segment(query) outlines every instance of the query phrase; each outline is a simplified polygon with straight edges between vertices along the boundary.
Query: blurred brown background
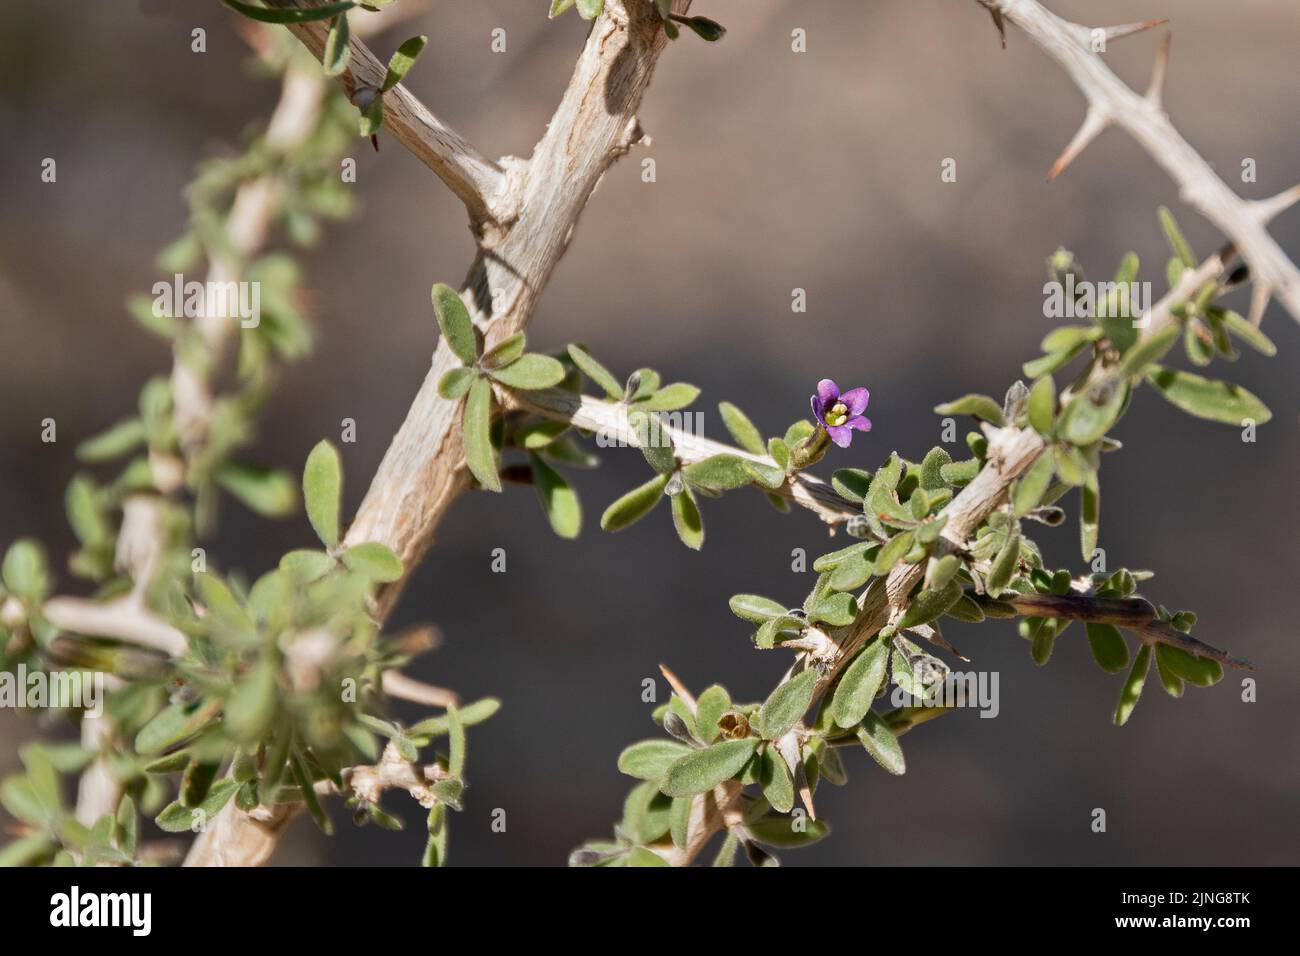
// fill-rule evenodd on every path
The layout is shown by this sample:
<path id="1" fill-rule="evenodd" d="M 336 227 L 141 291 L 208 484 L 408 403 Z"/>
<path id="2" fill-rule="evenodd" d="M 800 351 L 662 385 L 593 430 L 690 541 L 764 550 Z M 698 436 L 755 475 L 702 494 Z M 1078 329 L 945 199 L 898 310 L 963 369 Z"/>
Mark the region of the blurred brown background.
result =
<path id="1" fill-rule="evenodd" d="M 1134 248 L 1159 294 L 1167 255 L 1154 210 L 1169 203 L 1202 254 L 1221 238 L 1180 203 L 1168 179 L 1122 132 L 1109 131 L 1053 186 L 1044 174 L 1083 116 L 1082 98 L 1056 66 L 1014 30 L 1004 53 L 984 10 L 945 0 L 698 0 L 730 32 L 717 46 L 686 36 L 664 54 L 641 117 L 654 142 L 615 167 L 595 194 L 530 332 L 538 348 L 580 339 L 621 375 L 642 363 L 701 386 L 709 433 L 722 436 L 716 401 L 735 400 L 770 434 L 803 414 L 817 378 L 869 385 L 875 430 L 822 466 L 873 466 L 893 448 L 915 458 L 940 440 L 933 404 L 971 390 L 1001 394 L 1050 324 L 1042 315 L 1043 260 L 1060 244 L 1075 250 L 1096 278 Z M 908 775 L 892 779 L 855 753 L 847 789 L 823 788 L 817 801 L 837 832 L 817 848 L 786 854 L 787 864 L 1296 864 L 1297 730 L 1300 666 L 1295 620 L 1298 330 L 1277 306 L 1265 322 L 1281 353 L 1215 369 L 1260 394 L 1276 416 L 1249 445 L 1236 429 L 1192 420 L 1145 391 L 1116 432 L 1128 447 L 1105 460 L 1101 543 L 1113 564 L 1157 569 L 1147 595 L 1201 613 L 1197 635 L 1258 662 L 1259 703 L 1240 703 L 1239 674 L 1173 702 L 1152 682 L 1129 727 L 1109 723 L 1121 680 L 1098 671 L 1076 626 L 1040 671 L 1008 622 L 948 629 L 977 667 L 1001 672 L 1001 716 L 991 721 L 960 711 L 907 737 Z M 599 510 L 646 472 L 638 454 L 607 452 L 601 470 L 579 475 L 588 525 L 577 544 L 551 537 L 530 490 L 462 498 L 407 592 L 395 623 L 432 619 L 445 631 L 445 647 L 419 662 L 416 676 L 506 701 L 502 713 L 472 733 L 467 810 L 452 821 L 454 864 L 559 864 L 584 837 L 608 834 L 630 782 L 614 768 L 621 747 L 654 733 L 639 685 L 666 661 L 696 690 L 720 680 L 742 699 L 764 696 L 788 659 L 754 652 L 725 600 L 742 589 L 797 602 L 813 581 L 790 571 L 791 549 L 830 550 L 810 515 L 776 516 L 755 493 L 704 503 L 709 542 L 699 555 L 676 543 L 666 509 L 616 537 L 598 531 Z M 77 442 L 133 410 L 140 382 L 170 361 L 165 348 L 135 327 L 121 303 L 156 280 L 153 255 L 183 227 L 182 188 L 202 156 L 231 151 L 244 125 L 269 113 L 278 87 L 246 74 L 247 50 L 216 0 L 7 1 L 0 12 L 0 205 L 0 543 L 30 534 L 66 551 L 62 497 Z M 320 340 L 312 357 L 291 369 L 266 415 L 255 456 L 297 470 L 313 443 L 355 417 L 359 441 L 342 446 L 353 509 L 427 368 L 436 333 L 427 293 L 432 280 L 459 281 L 472 253 L 461 207 L 442 184 L 389 137 L 378 155 L 358 139 L 360 215 L 304 258 Z M 1182 132 L 1247 197 L 1265 197 L 1300 180 L 1295 117 L 1300 19 L 1292 2 L 1049 2 L 1056 12 L 1094 25 L 1169 15 L 1176 34 L 1165 104 Z M 487 155 L 529 154 L 565 84 L 586 28 L 572 13 L 548 23 L 545 0 L 446 0 L 371 45 L 385 54 L 416 31 L 432 39 L 409 85 Z M 331 842 L 300 819 L 278 862 L 415 864 L 422 846 L 421 816 L 397 793 L 386 801 L 412 824 L 402 835 L 342 825 Z M 269 525 L 230 505 L 213 551 L 257 574 L 311 535 L 304 519 Z M 1144 87 L 1158 38 L 1150 33 L 1115 44 L 1107 59 L 1133 85 Z M 1065 528 L 1036 535 L 1055 564 L 1079 567 L 1074 516 Z M 0 713 L 0 773 L 37 722 Z M 1293 256 L 1300 254 L 1300 212 L 1272 230 Z M 1258 184 L 1238 183 L 1242 157 L 1258 160 Z M 58 184 L 38 181 L 44 156 L 58 158 Z M 208 29 L 208 53 L 190 53 L 192 27 Z M 42 418 L 58 420 L 58 444 L 40 444 Z M 489 573 L 492 548 L 507 549 L 508 574 Z M 1107 809 L 1109 833 L 1089 832 L 1092 808 Z M 808 313 L 790 313 L 792 288 L 808 290 Z M 508 52 L 489 52 L 492 28 L 507 29 Z M 939 183 L 943 158 L 957 159 L 958 182 Z M 808 53 L 789 51 L 793 28 L 807 30 Z M 639 162 L 656 159 L 658 182 L 642 183 Z M 492 809 L 507 810 L 507 832 L 490 831 Z"/>

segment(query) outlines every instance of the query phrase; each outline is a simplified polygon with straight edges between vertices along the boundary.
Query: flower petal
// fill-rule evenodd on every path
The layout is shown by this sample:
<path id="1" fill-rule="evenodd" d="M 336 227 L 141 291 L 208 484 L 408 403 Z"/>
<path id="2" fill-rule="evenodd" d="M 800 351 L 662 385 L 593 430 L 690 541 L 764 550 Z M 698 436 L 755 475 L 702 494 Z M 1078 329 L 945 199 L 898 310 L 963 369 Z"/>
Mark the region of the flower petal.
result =
<path id="1" fill-rule="evenodd" d="M 866 432 L 870 431 L 872 427 L 871 421 L 867 418 L 859 415 L 851 418 L 845 423 L 845 427 Z"/>
<path id="2" fill-rule="evenodd" d="M 840 396 L 840 391 L 837 385 L 833 380 L 827 379 L 823 379 L 818 382 L 817 389 L 817 395 L 824 407 L 832 405 Z"/>
<path id="3" fill-rule="evenodd" d="M 811 407 L 814 417 L 820 425 L 825 426 L 825 405 L 817 395 L 811 396 Z"/>
<path id="4" fill-rule="evenodd" d="M 849 447 L 852 436 L 852 430 L 846 425 L 840 425 L 838 426 L 830 426 L 826 428 L 827 433 L 835 444 L 841 448 L 845 448 Z"/>
<path id="5" fill-rule="evenodd" d="M 864 387 L 858 387 L 843 393 L 840 397 L 840 401 L 847 406 L 849 416 L 859 416 L 866 409 L 869 398 L 869 391 Z"/>

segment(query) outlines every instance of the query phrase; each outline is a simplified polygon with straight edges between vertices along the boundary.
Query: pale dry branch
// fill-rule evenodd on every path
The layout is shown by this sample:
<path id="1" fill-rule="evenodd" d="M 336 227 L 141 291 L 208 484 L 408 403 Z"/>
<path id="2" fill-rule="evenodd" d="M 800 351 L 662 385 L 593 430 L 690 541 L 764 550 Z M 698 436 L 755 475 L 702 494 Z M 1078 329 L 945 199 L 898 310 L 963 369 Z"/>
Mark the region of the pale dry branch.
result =
<path id="1" fill-rule="evenodd" d="M 604 12 L 594 21 L 564 95 L 531 159 L 510 161 L 510 196 L 501 202 L 492 168 L 399 86 L 385 100 L 385 126 L 465 199 L 473 220 L 476 196 L 497 198 L 500 221 L 487 202 L 487 227 L 477 230 L 478 251 L 462 294 L 489 347 L 526 327 L 550 276 L 566 249 L 581 212 L 605 171 L 643 137 L 635 115 L 667 39 L 652 5 L 606 0 Z M 400 556 L 408 576 L 430 547 L 437 525 L 456 497 L 470 486 L 459 425 L 460 404 L 440 398 L 436 383 L 460 363 L 445 342 L 439 342 L 428 374 L 388 450 L 347 533 L 344 546 L 377 540 Z M 245 814 L 229 803 L 192 847 L 185 865 L 260 865 L 268 859 L 293 812 L 285 804 Z M 354 40 L 345 85 L 359 82 L 354 70 L 362 69 L 361 82 L 373 84 L 384 76 L 373 57 Z M 381 621 L 394 606 L 406 577 L 381 591 L 377 612 Z M 324 32 L 293 27 L 300 40 L 320 56 Z M 675 0 L 674 9 L 684 13 L 690 0 Z"/>
<path id="2" fill-rule="evenodd" d="M 1016 25 L 1064 69 L 1088 101 L 1089 115 L 1081 132 L 1052 170 L 1055 175 L 1106 125 L 1116 125 L 1130 134 L 1179 186 L 1181 198 L 1200 212 L 1230 238 L 1250 268 L 1257 288 L 1255 312 L 1261 313 L 1269 294 L 1276 295 L 1293 317 L 1300 321 L 1300 271 L 1267 231 L 1255 205 L 1234 193 L 1173 125 L 1161 104 L 1160 92 L 1168 66 L 1168 40 L 1161 47 L 1148 93 L 1139 95 L 1115 75 L 1090 45 L 1091 30 L 1057 17 L 1035 0 L 980 0 L 998 17 Z"/>
<path id="3" fill-rule="evenodd" d="M 506 224 L 513 218 L 516 197 L 512 191 L 507 173 L 497 164 L 484 157 L 458 133 L 443 122 L 402 85 L 398 85 L 384 94 L 384 128 L 441 179 L 465 205 L 476 231 L 490 224 Z M 360 90 L 379 92 L 388 69 L 354 33 L 350 38 L 348 64 L 338 79 L 349 99 L 355 102 Z M 329 31 L 329 21 L 319 20 L 289 26 L 292 32 L 315 57 L 322 59 Z M 316 0 L 276 0 L 274 6 L 307 7 L 322 5 Z"/>
<path id="4" fill-rule="evenodd" d="M 558 389 L 511 392 L 510 401 L 513 406 L 548 418 L 568 422 L 576 428 L 595 432 L 602 444 L 638 448 L 647 429 L 638 430 L 629 420 L 627 404 L 620 402 L 611 402 Z M 792 476 L 774 493 L 812 511 L 825 523 L 835 528 L 862 510 L 839 496 L 829 484 L 812 475 L 800 472 Z M 779 467 L 771 458 L 752 454 L 665 423 L 658 425 L 660 433 L 671 438 L 679 463 L 688 465 L 719 454 L 733 455 L 772 467 Z"/>

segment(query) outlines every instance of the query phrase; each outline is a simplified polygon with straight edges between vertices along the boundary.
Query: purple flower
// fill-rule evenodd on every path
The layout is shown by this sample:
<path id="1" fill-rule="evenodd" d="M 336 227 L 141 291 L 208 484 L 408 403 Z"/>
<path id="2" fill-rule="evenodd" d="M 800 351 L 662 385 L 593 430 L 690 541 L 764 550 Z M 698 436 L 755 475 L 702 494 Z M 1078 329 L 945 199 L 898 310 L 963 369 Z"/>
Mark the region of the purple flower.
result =
<path id="1" fill-rule="evenodd" d="M 817 393 L 810 398 L 814 416 L 837 446 L 844 448 L 850 445 L 853 430 L 870 431 L 872 426 L 871 421 L 862 415 L 868 405 L 869 393 L 863 386 L 841 393 L 835 382 L 829 379 L 823 379 L 817 384 Z"/>

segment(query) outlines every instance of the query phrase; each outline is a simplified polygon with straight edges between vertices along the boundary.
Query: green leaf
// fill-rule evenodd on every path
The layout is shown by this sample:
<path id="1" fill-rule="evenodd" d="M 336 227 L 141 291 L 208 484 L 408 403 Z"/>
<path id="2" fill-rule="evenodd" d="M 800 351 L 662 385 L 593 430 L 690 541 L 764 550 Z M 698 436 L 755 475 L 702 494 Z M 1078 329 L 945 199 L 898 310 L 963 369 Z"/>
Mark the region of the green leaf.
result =
<path id="1" fill-rule="evenodd" d="M 287 472 L 237 464 L 228 462 L 219 466 L 215 473 L 215 481 L 228 492 L 256 513 L 268 517 L 283 517 L 293 513 L 298 505 L 298 490 L 292 476 Z"/>
<path id="2" fill-rule="evenodd" d="M 879 716 L 871 711 L 867 711 L 862 724 L 857 729 L 856 734 L 863 746 L 882 768 L 894 775 L 902 775 L 905 771 L 905 762 L 903 752 L 896 736 L 888 724 Z"/>
<path id="3" fill-rule="evenodd" d="M 1087 389 L 1071 400 L 1061 414 L 1058 424 L 1058 432 L 1065 441 L 1080 447 L 1087 446 L 1099 441 L 1113 425 L 1125 407 L 1129 386 L 1125 383 L 1112 383 Z M 1093 399 L 1096 391 L 1101 392 L 1099 402 Z"/>
<path id="4" fill-rule="evenodd" d="M 675 410 L 688 406 L 693 403 L 700 393 L 700 389 L 693 385 L 678 382 L 671 384 L 662 388 L 645 398 L 638 399 L 634 407 L 648 411 L 668 411 Z"/>
<path id="5" fill-rule="evenodd" d="M 734 404 L 723 401 L 718 407 L 725 426 L 737 444 L 744 450 L 757 455 L 763 455 L 768 452 L 760 432 L 747 416 Z"/>
<path id="6" fill-rule="evenodd" d="M 683 477 L 692 484 L 713 491 L 725 491 L 751 484 L 757 479 L 749 461 L 738 456 L 726 453 L 715 455 L 682 468 Z"/>
<path id="7" fill-rule="evenodd" d="M 491 417 L 492 391 L 489 382 L 484 378 L 477 378 L 470 388 L 462 419 L 462 429 L 465 458 L 467 466 L 480 485 L 489 490 L 499 492 L 501 488 L 494 449 L 491 440 Z"/>
<path id="8" fill-rule="evenodd" d="M 524 333 L 520 332 L 508 337 L 486 352 L 479 360 L 480 366 L 485 369 L 492 369 L 504 367 L 519 359 L 524 353 L 526 338 Z"/>
<path id="9" fill-rule="evenodd" d="M 278 567 L 301 582 L 309 583 L 318 579 L 333 570 L 337 563 L 334 557 L 326 551 L 306 549 L 297 549 L 287 553 L 280 559 Z"/>
<path id="10" fill-rule="evenodd" d="M 403 563 L 393 551 L 380 542 L 366 542 L 347 549 L 342 553 L 342 561 L 348 569 L 359 574 L 376 583 L 390 583 L 400 579 L 404 571 Z"/>
<path id="11" fill-rule="evenodd" d="M 51 582 L 44 552 L 40 544 L 31 539 L 19 539 L 10 545 L 0 566 L 0 578 L 11 593 L 34 603 L 43 600 L 50 590 Z"/>
<path id="12" fill-rule="evenodd" d="M 569 345 L 567 351 L 576 366 L 593 382 L 604 390 L 609 398 L 616 400 L 621 400 L 623 396 L 623 388 L 615 377 L 601 364 L 582 348 L 576 345 Z"/>
<path id="13" fill-rule="evenodd" d="M 774 746 L 767 746 L 759 757 L 759 783 L 764 796 L 773 808 L 782 813 L 789 813 L 794 807 L 794 785 L 790 770 L 783 757 L 779 754 Z"/>
<path id="14" fill-rule="evenodd" d="M 773 600 L 758 595 L 746 594 L 739 594 L 731 597 L 729 601 L 729 606 L 733 614 L 749 622 L 761 625 L 767 621 L 785 614 L 787 610 L 785 606 Z"/>
<path id="15" fill-rule="evenodd" d="M 1036 379 L 1056 371 L 1065 365 L 1087 346 L 1087 342 L 1082 342 L 1070 348 L 1051 353 L 1023 364 L 1022 369 L 1026 377 Z"/>
<path id="16" fill-rule="evenodd" d="M 552 19 L 566 11 L 574 5 L 575 0 L 551 0 L 548 18 Z"/>
<path id="17" fill-rule="evenodd" d="M 473 365 L 477 357 L 477 345 L 472 321 L 462 299 L 454 289 L 442 283 L 435 283 L 432 289 L 432 300 L 438 324 L 445 339 L 455 355 L 467 366 Z"/>
<path id="18" fill-rule="evenodd" d="M 602 529 L 613 532 L 624 529 L 639 520 L 651 511 L 659 502 L 663 496 L 663 491 L 670 479 L 670 475 L 658 475 L 649 481 L 624 495 L 611 504 L 602 515 L 601 522 Z"/>
<path id="19" fill-rule="evenodd" d="M 874 562 L 874 572 L 877 576 L 884 577 L 900 561 L 910 552 L 914 541 L 914 532 L 906 531 L 893 536 L 879 551 Z"/>
<path id="20" fill-rule="evenodd" d="M 1030 467 L 1017 481 L 1012 493 L 1012 501 L 1014 513 L 1018 517 L 1026 514 L 1039 504 L 1052 480 L 1054 471 L 1052 455 L 1046 450 L 1038 456 Z"/>
<path id="21" fill-rule="evenodd" d="M 700 550 L 704 541 L 704 532 L 701 515 L 695 498 L 689 487 L 684 487 L 682 492 L 671 497 L 673 522 L 679 537 L 686 546 L 694 550 Z"/>
<path id="22" fill-rule="evenodd" d="M 227 778 L 219 781 L 212 786 L 203 802 L 197 807 L 189 809 L 178 801 L 167 806 L 157 817 L 155 821 L 159 828 L 167 832 L 184 832 L 193 829 L 197 831 L 199 823 L 205 826 L 211 823 L 239 787 L 238 782 Z"/>
<path id="23" fill-rule="evenodd" d="M 993 560 L 985 584 L 985 588 L 988 595 L 995 598 L 1007 588 L 1019 563 L 1020 547 L 1020 536 L 1018 527 L 1013 527 L 1008 532 L 1001 548 Z"/>
<path id="24" fill-rule="evenodd" d="M 731 709 L 732 705 L 729 693 L 722 686 L 714 684 L 699 695 L 696 705 L 696 720 L 698 737 L 706 744 L 712 743 L 719 733 L 718 722 L 725 713 Z"/>
<path id="25" fill-rule="evenodd" d="M 1084 474 L 1084 482 L 1081 489 L 1080 528 L 1080 541 L 1082 555 L 1085 561 L 1091 561 L 1096 549 L 1099 531 L 1099 483 L 1096 471 L 1090 471 Z"/>
<path id="26" fill-rule="evenodd" d="M 870 489 L 873 476 L 872 473 L 859 469 L 846 468 L 833 471 L 831 482 L 834 489 L 841 497 L 855 504 L 862 504 Z"/>
<path id="27" fill-rule="evenodd" d="M 1140 697 L 1148 673 L 1151 660 L 1151 651 L 1150 646 L 1143 644 L 1136 656 L 1131 670 L 1123 686 L 1113 720 L 1116 726 L 1123 726 L 1129 718 Z"/>
<path id="28" fill-rule="evenodd" d="M 1198 261 L 1194 253 L 1181 232 L 1174 217 L 1167 207 L 1162 206 L 1157 210 L 1160 222 L 1172 250 L 1185 267 L 1192 268 L 1198 266 Z"/>
<path id="29" fill-rule="evenodd" d="M 478 374 L 474 369 L 466 367 L 460 367 L 451 370 L 441 378 L 438 384 L 438 393 L 442 398 L 454 401 L 465 395 L 470 389 Z"/>
<path id="30" fill-rule="evenodd" d="M 1168 401 L 1188 413 L 1204 419 L 1237 425 L 1247 418 L 1262 425 L 1271 419 L 1271 412 L 1255 395 L 1240 387 L 1221 381 L 1207 379 L 1191 373 L 1155 365 L 1147 373 L 1147 379 Z"/>
<path id="31" fill-rule="evenodd" d="M 1195 656 L 1177 647 L 1163 644 L 1157 646 L 1156 651 L 1158 662 L 1171 674 L 1197 686 L 1210 686 L 1218 682 L 1223 676 L 1222 667 L 1215 660 Z"/>
<path id="32" fill-rule="evenodd" d="M 301 758 L 295 751 L 289 755 L 289 769 L 298 787 L 304 803 L 311 817 L 321 831 L 327 835 L 332 835 L 333 831 L 332 823 L 325 814 L 315 793 L 312 776 Z"/>
<path id="33" fill-rule="evenodd" d="M 537 354 L 526 354 L 505 366 L 488 370 L 488 374 L 507 387 L 523 390 L 535 390 L 553 387 L 563 380 L 566 374 L 563 364 L 553 357 Z"/>
<path id="34" fill-rule="evenodd" d="M 778 686 L 761 706 L 757 716 L 756 729 L 761 736 L 769 740 L 777 740 L 793 728 L 808 709 L 815 689 L 817 674 L 815 670 L 809 669 Z"/>
<path id="35" fill-rule="evenodd" d="M 137 754 L 150 755 L 158 753 L 196 733 L 215 717 L 220 709 L 219 702 L 211 702 L 192 709 L 180 703 L 170 704 L 151 719 L 139 730 L 133 742 Z"/>
<path id="36" fill-rule="evenodd" d="M 877 692 L 884 680 L 888 658 L 888 645 L 878 637 L 873 637 L 845 670 L 835 689 L 831 702 L 831 713 L 836 726 L 846 728 L 854 726 L 861 721 L 869 710 Z"/>
<path id="37" fill-rule="evenodd" d="M 321 541 L 329 548 L 337 547 L 339 540 L 339 521 L 341 502 L 342 471 L 339 453 L 328 441 L 322 440 L 313 449 L 307 459 L 303 475 L 303 496 L 308 519 Z"/>
<path id="38" fill-rule="evenodd" d="M 604 0 L 577 0 L 577 9 L 581 18 L 587 20 L 591 20 L 600 15 L 604 7 Z"/>
<path id="39" fill-rule="evenodd" d="M 1054 381 L 1049 373 L 1038 379 L 1031 388 L 1027 403 L 1028 421 L 1035 431 L 1047 438 L 1052 437 L 1056 406 L 1056 391 Z"/>
<path id="40" fill-rule="evenodd" d="M 648 464 L 659 474 L 670 474 L 677 469 L 676 449 L 670 434 L 650 413 L 638 410 L 628 414 L 628 422 L 641 443 L 639 447 Z"/>
<path id="41" fill-rule="evenodd" d="M 514 433 L 514 443 L 523 448 L 531 450 L 545 448 L 567 433 L 570 427 L 567 422 L 559 421 L 541 420 L 517 428 Z"/>
<path id="42" fill-rule="evenodd" d="M 680 848 L 687 845 L 690 815 L 694 800 L 691 796 L 683 797 L 673 798 L 669 814 L 669 832 L 674 845 Z"/>
<path id="43" fill-rule="evenodd" d="M 796 817 L 782 816 L 772 816 L 746 825 L 746 829 L 754 840 L 769 846 L 792 849 L 810 845 L 822 839 L 830 832 L 830 828 L 824 821 L 808 819 L 804 814 Z"/>
<path id="44" fill-rule="evenodd" d="M 390 59 L 384 81 L 381 87 L 381 92 L 386 92 L 394 88 L 406 75 L 424 50 L 427 40 L 426 36 L 420 35 L 406 39 Z"/>
<path id="45" fill-rule="evenodd" d="M 147 437 L 145 425 L 140 418 L 131 418 L 119 422 L 100 434 L 80 444 L 76 450 L 77 459 L 89 463 L 96 463 L 110 460 L 124 455 L 145 443 Z"/>
<path id="46" fill-rule="evenodd" d="M 252 636 L 257 632 L 252 618 L 230 589 L 215 572 L 207 571 L 196 574 L 195 588 L 208 613 L 204 619 L 204 624 L 210 624 L 215 633 L 243 636 Z"/>
<path id="47" fill-rule="evenodd" d="M 226 5 L 247 17 L 262 22 L 280 24 L 300 23 L 328 19 L 343 13 L 357 5 L 351 0 L 329 3 L 319 7 L 297 8 L 271 8 L 254 6 L 237 0 L 222 0 Z"/>
<path id="48" fill-rule="evenodd" d="M 327 76 L 337 76 L 344 72 L 349 58 L 349 26 L 347 13 L 343 12 L 333 17 L 322 55 L 322 65 Z"/>
<path id="49" fill-rule="evenodd" d="M 1180 328 L 1175 322 L 1153 335 L 1139 340 L 1124 356 L 1118 370 L 1119 374 L 1131 378 L 1143 374 L 1149 365 L 1163 357 L 1173 346 L 1180 334 Z"/>
<path id="50" fill-rule="evenodd" d="M 840 627 L 852 624 L 856 618 L 858 609 L 854 595 L 847 593 L 831 593 L 816 602 L 808 612 L 809 620 L 827 624 L 833 627 Z"/>
<path id="51" fill-rule="evenodd" d="M 931 622 L 944 614 L 963 597 L 963 589 L 961 583 L 956 580 L 950 580 L 944 587 L 921 591 L 912 601 L 898 625 L 899 629 L 914 627 Z"/>
<path id="52" fill-rule="evenodd" d="M 1005 424 L 1001 405 L 989 396 L 978 394 L 969 394 L 958 399 L 935 407 L 935 413 L 941 415 L 954 415 L 967 414 L 989 422 L 999 427 Z"/>
<path id="53" fill-rule="evenodd" d="M 641 780 L 656 781 L 663 779 L 673 764 L 682 757 L 695 751 L 686 745 L 673 740 L 654 739 L 640 742 L 627 747 L 619 756 L 617 765 L 620 772 Z"/>
<path id="54" fill-rule="evenodd" d="M 720 24 L 706 17 L 700 16 L 692 16 L 682 22 L 700 38 L 710 42 L 715 42 L 721 39 L 725 34 L 725 28 Z"/>
<path id="55" fill-rule="evenodd" d="M 1277 351 L 1275 344 L 1259 329 L 1235 311 L 1214 309 L 1210 312 L 1218 314 L 1222 322 L 1229 332 L 1263 355 L 1270 357 L 1274 356 Z"/>
<path id="56" fill-rule="evenodd" d="M 498 699 L 489 697 L 459 708 L 458 712 L 461 724 L 466 727 L 472 726 L 483 722 L 499 711 L 501 703 Z M 448 715 L 425 719 L 409 728 L 408 733 L 413 737 L 436 737 L 449 733 L 451 724 Z"/>
<path id="57" fill-rule="evenodd" d="M 752 758 L 761 741 L 755 737 L 738 740 L 729 740 L 716 743 L 703 750 L 694 751 L 678 759 L 669 769 L 661 787 L 662 792 L 672 797 L 688 796 L 709 791 L 719 784 L 741 773 Z"/>
<path id="58" fill-rule="evenodd" d="M 1087 638 L 1095 660 L 1107 673 L 1113 673 L 1121 670 L 1128 666 L 1129 660 L 1128 648 L 1119 630 L 1111 624 L 1092 622 L 1086 622 Z"/>
<path id="59" fill-rule="evenodd" d="M 534 480 L 534 485 L 541 505 L 554 532 L 562 538 L 571 539 L 578 537 L 581 527 L 581 508 L 577 495 L 561 474 L 551 467 L 537 454 L 531 453 L 529 458 Z"/>
<path id="60" fill-rule="evenodd" d="M 831 569 L 830 587 L 837 591 L 852 591 L 862 586 L 876 571 L 876 557 L 864 549 L 851 553 Z M 864 542 L 870 547 L 872 542 Z"/>
<path id="61" fill-rule="evenodd" d="M 224 715 L 224 725 L 237 740 L 249 743 L 256 742 L 266 734 L 275 718 L 280 692 L 278 681 L 278 665 L 273 659 L 263 658 L 256 663 L 237 683 L 225 706 Z"/>

